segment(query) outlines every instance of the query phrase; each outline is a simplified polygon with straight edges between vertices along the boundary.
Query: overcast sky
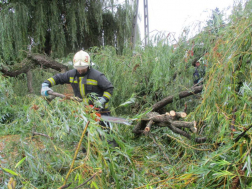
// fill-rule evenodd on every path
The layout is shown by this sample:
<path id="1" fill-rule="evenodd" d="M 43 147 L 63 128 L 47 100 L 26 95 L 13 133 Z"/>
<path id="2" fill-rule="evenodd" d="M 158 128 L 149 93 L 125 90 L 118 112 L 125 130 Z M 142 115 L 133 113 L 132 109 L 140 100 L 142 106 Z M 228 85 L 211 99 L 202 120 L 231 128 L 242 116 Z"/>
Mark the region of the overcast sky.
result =
<path id="1" fill-rule="evenodd" d="M 193 26 L 200 22 L 202 23 L 207 20 L 208 20 L 212 10 L 218 7 L 220 11 L 224 11 L 224 13 L 230 14 L 232 8 L 235 0 L 148 0 L 149 24 L 149 31 L 152 35 L 156 33 L 152 31 L 158 31 L 176 33 L 176 38 L 180 34 L 185 26 Z M 138 22 L 140 29 L 141 35 L 141 39 L 145 38 L 144 37 L 144 20 L 143 11 L 144 13 L 143 2 L 145 0 L 139 0 L 139 11 L 138 9 L 139 17 Z"/>

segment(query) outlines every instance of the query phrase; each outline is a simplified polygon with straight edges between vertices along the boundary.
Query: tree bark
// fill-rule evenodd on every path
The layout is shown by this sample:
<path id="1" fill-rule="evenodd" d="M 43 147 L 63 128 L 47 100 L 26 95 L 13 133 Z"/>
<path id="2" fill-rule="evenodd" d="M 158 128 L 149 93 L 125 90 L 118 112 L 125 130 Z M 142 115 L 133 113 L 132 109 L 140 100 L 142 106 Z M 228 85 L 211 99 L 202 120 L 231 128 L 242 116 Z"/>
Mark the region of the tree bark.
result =
<path id="1" fill-rule="evenodd" d="M 60 71 L 64 72 L 69 69 L 68 68 L 68 67 L 54 60 L 47 56 L 40 54 L 30 54 L 29 53 L 28 58 L 32 60 L 32 62 L 36 65 L 40 65 L 44 67 L 45 68 L 49 68 L 62 72 Z"/>
<path id="2" fill-rule="evenodd" d="M 170 95 L 172 96 L 169 96 L 163 99 L 152 106 L 152 111 L 156 111 L 161 108 L 162 108 L 168 104 L 173 102 L 174 96 L 175 95 Z M 203 88 L 202 84 L 201 86 L 196 86 L 190 89 L 192 90 L 188 91 L 183 91 L 179 93 L 179 99 L 185 98 L 185 97 L 196 94 L 201 92 Z"/>
<path id="3" fill-rule="evenodd" d="M 133 129 L 133 133 L 139 136 L 139 135 L 143 133 L 147 136 L 149 133 L 153 124 L 154 125 L 161 127 L 167 127 L 173 131 L 173 132 L 181 135 L 189 139 L 192 139 L 191 134 L 183 130 L 180 129 L 183 128 L 187 128 L 191 130 L 191 132 L 196 133 L 197 131 L 196 122 L 194 121 L 190 122 L 182 121 L 178 121 L 179 118 L 187 116 L 184 112 L 180 112 L 170 111 L 170 113 L 162 114 L 160 115 L 159 113 L 155 112 L 150 112 L 143 117 L 137 124 Z M 205 137 L 200 137 L 202 138 L 197 138 L 196 137 L 195 142 L 200 143 L 207 141 Z"/>
<path id="4" fill-rule="evenodd" d="M 174 121 L 173 123 L 172 121 L 172 126 L 179 128 L 184 128 L 182 127 L 187 128 L 188 128 L 194 133 L 198 132 L 197 131 L 196 123 L 195 121 L 191 122 L 178 121 Z"/>
<path id="5" fill-rule="evenodd" d="M 169 128 L 174 132 L 181 135 L 187 137 L 185 138 L 191 139 L 191 135 L 184 131 L 176 127 L 171 124 L 172 125 L 168 125 Z"/>
<path id="6" fill-rule="evenodd" d="M 183 128 L 182 127 L 191 129 L 195 134 L 196 130 L 197 132 L 196 123 L 195 121 L 192 122 L 178 121 L 173 118 L 176 118 L 168 113 L 160 115 L 159 113 L 155 112 L 151 112 L 147 114 L 146 113 L 145 117 L 140 120 L 137 124 L 133 130 L 133 133 L 138 133 L 139 130 L 143 130 L 144 128 L 144 133 L 149 132 L 151 128 L 152 125 L 155 124 L 162 127 L 170 127 L 174 130 L 177 130 L 172 127 L 181 128 Z M 143 131 L 139 132 L 142 133 L 142 132 Z"/>
<path id="7" fill-rule="evenodd" d="M 137 124 L 133 129 L 132 132 L 137 135 L 139 136 L 142 132 L 142 130 L 145 124 L 143 123 L 146 121 L 140 120 Z"/>
<path id="8" fill-rule="evenodd" d="M 172 110 L 173 111 L 169 111 L 171 112 L 169 113 L 172 118 L 172 119 L 176 120 L 180 118 L 184 118 L 188 115 L 184 112 L 176 112 Z"/>
<path id="9" fill-rule="evenodd" d="M 150 120 L 145 128 L 143 133 L 146 135 L 148 134 L 150 130 L 153 123 L 154 123 L 153 120 Z"/>
<path id="10" fill-rule="evenodd" d="M 27 72 L 32 70 L 33 69 L 38 65 L 43 66 L 43 68 L 50 68 L 59 71 L 63 71 L 63 72 L 68 70 L 68 67 L 53 60 L 47 56 L 39 54 L 29 54 L 27 58 L 25 59 L 19 64 L 14 65 L 10 70 L 7 66 L 2 66 L 2 68 L 0 68 L 0 71 L 5 75 L 11 77 L 15 77 L 23 73 L 27 73 Z"/>
<path id="11" fill-rule="evenodd" d="M 28 70 L 26 74 L 27 76 L 27 83 L 28 91 L 30 94 L 34 93 L 34 91 L 32 85 L 32 74 L 31 70 Z"/>
<path id="12" fill-rule="evenodd" d="M 29 72 L 27 71 L 33 68 L 32 66 L 33 66 L 29 60 L 25 59 L 21 62 L 22 63 L 12 66 L 12 69 L 7 68 L 9 67 L 3 66 L 1 67 L 0 70 L 5 76 L 14 77 L 15 77 L 21 74 Z"/>

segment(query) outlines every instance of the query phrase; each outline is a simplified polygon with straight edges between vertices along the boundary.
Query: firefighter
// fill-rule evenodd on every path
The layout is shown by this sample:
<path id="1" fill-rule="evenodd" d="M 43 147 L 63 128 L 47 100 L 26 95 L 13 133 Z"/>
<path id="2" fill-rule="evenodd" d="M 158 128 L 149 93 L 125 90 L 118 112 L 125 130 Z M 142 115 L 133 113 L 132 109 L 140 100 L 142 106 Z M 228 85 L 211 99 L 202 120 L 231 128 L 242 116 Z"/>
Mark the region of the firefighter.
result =
<path id="1" fill-rule="evenodd" d="M 82 50 L 76 53 L 73 58 L 73 67 L 75 68 L 64 73 L 57 74 L 50 78 L 46 80 L 42 83 L 41 94 L 43 96 L 48 97 L 48 91 L 54 91 L 50 88 L 59 84 L 71 84 L 75 96 L 83 99 L 83 101 L 89 104 L 99 108 L 99 112 L 103 115 L 111 115 L 108 107 L 108 103 L 113 93 L 114 88 L 110 81 L 106 78 L 104 74 L 93 68 L 92 68 L 89 54 Z M 108 127 L 109 124 L 100 121 L 100 125 L 105 126 L 103 127 Z M 96 93 L 97 97 L 90 98 L 91 93 Z"/>
<path id="2" fill-rule="evenodd" d="M 195 68 L 194 74 L 193 72 L 194 85 L 200 83 L 202 80 L 205 74 L 205 67 L 202 68 L 200 61 L 198 61 L 194 64 L 193 65 Z"/>
<path id="3" fill-rule="evenodd" d="M 94 105 L 99 108 L 103 115 L 110 115 L 110 112 L 108 108 L 108 103 L 113 93 L 113 86 L 110 81 L 106 78 L 104 74 L 98 71 L 91 67 L 91 63 L 89 54 L 85 51 L 81 50 L 74 55 L 73 59 L 73 63 L 74 69 L 71 70 L 64 73 L 60 73 L 46 80 L 42 83 L 41 94 L 43 96 L 48 96 L 47 91 L 54 91 L 50 88 L 59 84 L 71 84 L 73 90 L 76 97 L 82 98 L 84 102 L 88 103 L 90 105 Z M 94 93 L 98 96 L 92 99 L 88 96 L 92 93 Z"/>

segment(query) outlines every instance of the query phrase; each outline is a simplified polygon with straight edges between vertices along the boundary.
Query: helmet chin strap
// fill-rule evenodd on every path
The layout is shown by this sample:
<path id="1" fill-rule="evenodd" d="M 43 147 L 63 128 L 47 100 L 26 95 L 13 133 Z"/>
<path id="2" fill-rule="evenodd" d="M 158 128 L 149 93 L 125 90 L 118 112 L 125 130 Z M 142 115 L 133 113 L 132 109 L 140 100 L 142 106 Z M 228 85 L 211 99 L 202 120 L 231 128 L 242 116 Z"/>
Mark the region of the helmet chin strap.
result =
<path id="1" fill-rule="evenodd" d="M 90 64 L 89 68 L 92 68 L 92 62 L 90 58 Z"/>

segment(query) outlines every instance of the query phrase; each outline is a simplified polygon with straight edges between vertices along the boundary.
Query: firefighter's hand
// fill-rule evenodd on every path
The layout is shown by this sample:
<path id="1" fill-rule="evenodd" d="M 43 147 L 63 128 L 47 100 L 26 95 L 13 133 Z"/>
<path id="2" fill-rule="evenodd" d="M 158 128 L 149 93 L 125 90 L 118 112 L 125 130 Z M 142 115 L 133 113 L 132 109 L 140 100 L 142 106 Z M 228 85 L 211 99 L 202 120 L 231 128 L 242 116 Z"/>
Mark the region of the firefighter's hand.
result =
<path id="1" fill-rule="evenodd" d="M 47 100 L 51 101 L 56 97 L 53 95 L 50 95 L 46 96 Z"/>
<path id="2" fill-rule="evenodd" d="M 95 107 L 102 108 L 104 108 L 105 102 L 106 104 L 106 99 L 102 97 L 98 97 L 98 99 L 95 103 Z"/>
<path id="3" fill-rule="evenodd" d="M 43 96 L 47 97 L 48 95 L 48 91 L 53 91 L 50 87 L 49 89 L 49 84 L 45 83 L 42 83 L 41 94 Z"/>

